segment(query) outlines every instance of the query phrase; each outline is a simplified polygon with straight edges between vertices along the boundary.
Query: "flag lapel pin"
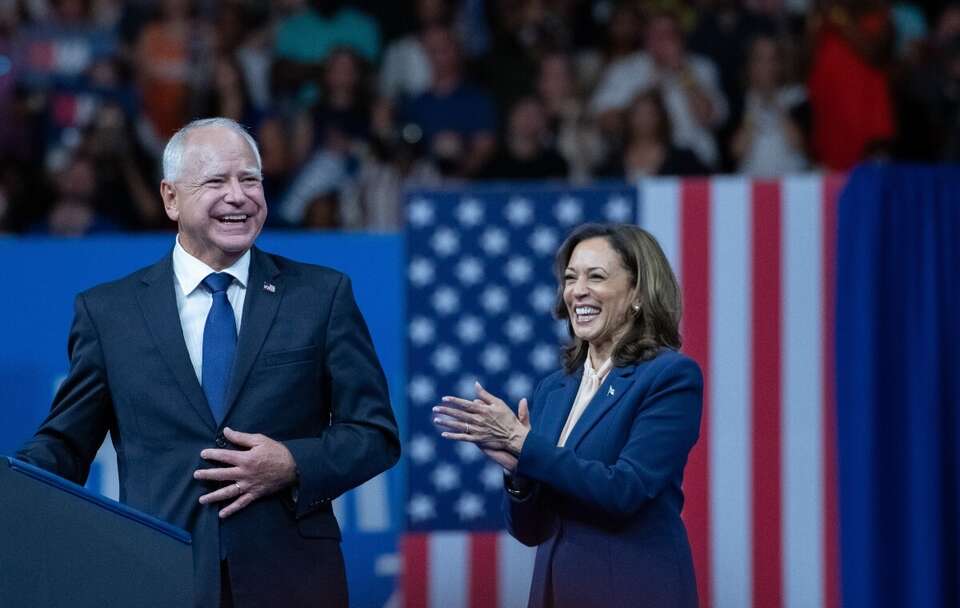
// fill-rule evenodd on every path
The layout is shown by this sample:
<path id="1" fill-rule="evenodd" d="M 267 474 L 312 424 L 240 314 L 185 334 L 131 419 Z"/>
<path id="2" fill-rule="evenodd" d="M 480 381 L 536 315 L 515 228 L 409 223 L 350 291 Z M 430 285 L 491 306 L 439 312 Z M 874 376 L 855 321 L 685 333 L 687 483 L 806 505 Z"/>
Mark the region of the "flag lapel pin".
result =
<path id="1" fill-rule="evenodd" d="M 614 387 L 610 386 L 608 389 L 607 395 L 609 396 L 613 396 L 615 395 L 615 391 Z"/>
<path id="2" fill-rule="evenodd" d="M 276 288 L 274 284 L 266 282 L 264 282 L 263 287 L 264 290 L 270 293 L 274 293 L 276 292 Z"/>

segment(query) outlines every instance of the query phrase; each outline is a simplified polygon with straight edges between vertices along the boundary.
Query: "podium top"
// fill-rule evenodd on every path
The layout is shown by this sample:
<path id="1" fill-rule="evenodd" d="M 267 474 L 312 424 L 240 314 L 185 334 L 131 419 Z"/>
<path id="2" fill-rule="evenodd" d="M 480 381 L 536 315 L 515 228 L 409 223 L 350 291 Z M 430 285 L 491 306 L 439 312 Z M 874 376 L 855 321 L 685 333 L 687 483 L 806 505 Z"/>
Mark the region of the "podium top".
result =
<path id="1" fill-rule="evenodd" d="M 192 540 L 191 535 L 186 531 L 155 517 L 98 494 L 93 493 L 81 486 L 28 463 L 4 455 L 1 460 L 5 461 L 10 470 L 26 475 L 40 482 L 54 487 L 142 525 L 149 527 L 185 544 L 191 544 Z"/>

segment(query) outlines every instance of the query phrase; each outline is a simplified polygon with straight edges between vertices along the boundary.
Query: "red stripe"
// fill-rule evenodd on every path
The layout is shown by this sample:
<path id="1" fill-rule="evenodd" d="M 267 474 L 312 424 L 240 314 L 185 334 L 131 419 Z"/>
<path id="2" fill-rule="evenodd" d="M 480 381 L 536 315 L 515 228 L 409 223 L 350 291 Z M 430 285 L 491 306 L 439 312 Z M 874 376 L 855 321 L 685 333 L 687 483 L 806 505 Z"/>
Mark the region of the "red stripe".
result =
<path id="1" fill-rule="evenodd" d="M 407 533 L 402 537 L 403 569 L 401 580 L 403 599 L 403 605 L 407 608 L 423 608 L 428 606 L 428 574 L 429 568 L 428 535 L 419 533 Z"/>
<path id="2" fill-rule="evenodd" d="M 710 362 L 709 357 L 710 313 L 710 182 L 705 179 L 685 179 L 681 183 L 681 266 L 683 309 L 682 331 L 684 352 L 699 363 L 704 377 L 703 411 L 699 441 L 690 453 L 684 476 L 685 509 L 683 513 L 690 540 L 696 574 L 700 606 L 707 607 L 711 602 L 710 538 L 709 519 L 709 438 L 710 405 L 708 395 Z"/>
<path id="3" fill-rule="evenodd" d="M 846 175 L 832 174 L 823 178 L 823 227 L 822 286 L 823 300 L 822 304 L 823 318 L 823 392 L 824 496 L 824 590 L 825 608 L 839 608 L 840 602 L 839 510 L 838 499 L 835 388 L 835 301 L 836 279 L 837 199 L 840 191 L 846 180 Z"/>
<path id="4" fill-rule="evenodd" d="M 756 608 L 775 608 L 782 605 L 781 468 L 780 440 L 781 400 L 781 202 L 779 181 L 756 181 L 752 189 L 753 234 L 752 347 L 752 424 L 753 604 Z"/>
<path id="5" fill-rule="evenodd" d="M 498 604 L 498 580 L 497 533 L 471 533 L 469 544 L 469 608 L 496 608 Z"/>

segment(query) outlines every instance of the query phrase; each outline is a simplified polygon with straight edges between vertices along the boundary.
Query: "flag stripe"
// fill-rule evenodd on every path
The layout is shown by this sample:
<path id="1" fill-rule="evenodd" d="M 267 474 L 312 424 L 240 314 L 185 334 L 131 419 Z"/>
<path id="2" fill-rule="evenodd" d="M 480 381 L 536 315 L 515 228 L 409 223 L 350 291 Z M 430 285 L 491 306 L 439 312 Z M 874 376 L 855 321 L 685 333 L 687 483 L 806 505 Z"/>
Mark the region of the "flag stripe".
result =
<path id="1" fill-rule="evenodd" d="M 499 600 L 498 585 L 497 553 L 498 533 L 488 532 L 471 534 L 469 538 L 470 547 L 469 574 L 469 608 L 496 608 Z"/>
<path id="2" fill-rule="evenodd" d="M 404 536 L 401 542 L 404 559 L 402 580 L 403 604 L 409 608 L 428 606 L 427 586 L 428 572 L 430 568 L 428 551 L 427 534 L 409 533 Z"/>
<path id="3" fill-rule="evenodd" d="M 705 397 L 711 408 L 710 469 L 710 485 L 712 596 L 701 596 L 701 605 L 719 608 L 743 608 L 751 605 L 751 534 L 752 528 L 750 498 L 750 346 L 749 315 L 751 290 L 750 271 L 751 213 L 749 183 L 742 179 L 724 178 L 714 180 L 711 192 L 710 271 L 711 279 L 710 378 Z"/>
<path id="4" fill-rule="evenodd" d="M 428 541 L 429 562 L 438 565 L 429 569 L 429 606 L 468 607 L 467 581 L 469 560 L 468 559 L 468 535 L 461 532 L 442 531 L 431 534 Z"/>
<path id="5" fill-rule="evenodd" d="M 753 281 L 756 286 L 752 294 L 752 369 L 753 511 L 754 530 L 753 545 L 753 605 L 757 608 L 781 606 L 781 560 L 780 435 L 780 233 L 781 224 L 779 183 L 758 180 L 752 186 L 753 230 Z"/>
<path id="6" fill-rule="evenodd" d="M 680 181 L 676 179 L 661 179 L 642 180 L 640 186 L 642 194 L 639 198 L 639 203 L 642 207 L 638 216 L 642 218 L 642 226 L 654 235 L 659 243 L 678 278 L 682 281 L 680 261 L 680 239 L 681 235 L 679 214 L 680 210 L 679 199 Z"/>
<path id="7" fill-rule="evenodd" d="M 710 382 L 709 333 L 710 243 L 710 181 L 703 179 L 692 179 L 681 182 L 681 216 L 683 229 L 679 264 L 682 276 L 682 294 L 684 311 L 682 325 L 685 352 L 700 364 L 706 387 Z M 686 480 L 684 486 L 685 497 L 684 518 L 690 537 L 697 539 L 691 546 L 700 597 L 709 597 L 710 591 L 709 502 L 708 489 L 710 470 L 709 463 L 710 431 L 709 400 L 705 391 L 699 442 L 691 452 L 685 472 Z"/>
<path id="8" fill-rule="evenodd" d="M 822 441 L 822 382 L 819 362 L 822 350 L 821 275 L 821 206 L 809 203 L 819 198 L 820 180 L 811 176 L 785 179 L 782 204 L 783 224 L 783 410 L 782 429 L 783 553 L 784 607 L 795 608 L 823 605 L 823 582 L 821 569 L 823 500 L 821 479 L 823 462 Z"/>
<path id="9" fill-rule="evenodd" d="M 824 550 L 823 561 L 825 588 L 825 608 L 839 608 L 841 595 L 840 582 L 839 519 L 837 465 L 835 381 L 835 336 L 837 205 L 840 191 L 845 180 L 841 175 L 828 175 L 823 178 L 822 206 L 823 212 L 823 255 L 822 259 L 823 301 L 823 348 L 822 352 L 824 459 Z"/>
<path id="10" fill-rule="evenodd" d="M 498 564 L 499 576 L 500 608 L 526 608 L 533 574 L 535 549 L 523 545 L 506 533 L 501 533 L 499 537 L 498 552 L 500 558 Z"/>

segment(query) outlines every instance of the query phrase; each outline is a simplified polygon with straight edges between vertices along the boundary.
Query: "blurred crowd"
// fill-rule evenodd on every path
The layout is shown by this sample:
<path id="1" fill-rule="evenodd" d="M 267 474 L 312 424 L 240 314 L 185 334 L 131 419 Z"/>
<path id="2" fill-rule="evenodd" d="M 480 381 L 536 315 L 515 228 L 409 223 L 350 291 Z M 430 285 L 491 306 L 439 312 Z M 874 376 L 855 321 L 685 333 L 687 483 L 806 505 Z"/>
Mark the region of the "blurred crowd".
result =
<path id="1" fill-rule="evenodd" d="M 562 180 L 574 183 L 645 176 L 738 173 L 767 177 L 809 170 L 845 170 L 868 158 L 948 163 L 960 159 L 960 4 L 841 0 L 412 0 L 392 2 L 325 0 L 0 0 L 0 232 L 65 235 L 172 228 L 159 201 L 160 156 L 167 138 L 190 119 L 215 115 L 232 117 L 250 129 L 260 144 L 271 226 L 389 230 L 401 226 L 400 205 L 404 188 L 456 184 L 471 180 Z"/>

